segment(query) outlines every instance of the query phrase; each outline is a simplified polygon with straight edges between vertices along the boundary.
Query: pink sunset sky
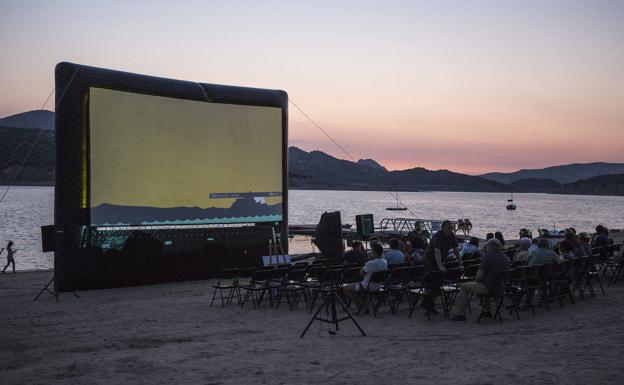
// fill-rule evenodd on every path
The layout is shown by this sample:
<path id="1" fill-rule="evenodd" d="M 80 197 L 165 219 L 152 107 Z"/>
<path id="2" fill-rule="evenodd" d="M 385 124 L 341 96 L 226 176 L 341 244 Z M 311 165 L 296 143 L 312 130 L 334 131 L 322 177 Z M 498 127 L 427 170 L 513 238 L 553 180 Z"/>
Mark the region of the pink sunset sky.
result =
<path id="1" fill-rule="evenodd" d="M 54 86 L 53 70 L 56 63 L 66 61 L 159 76 L 210 83 L 281 89 L 355 158 L 373 158 L 390 169 L 422 167 L 477 174 L 492 171 L 510 171 L 578 162 L 624 162 L 624 1 L 562 1 L 243 1 L 221 2 L 120 1 L 94 2 L 66 1 L 3 1 L 0 6 L 0 117 L 40 108 Z M 307 150 L 320 150 L 340 158 L 348 158 L 291 104 L 289 115 L 289 145 Z M 54 109 L 53 100 L 45 108 Z"/>

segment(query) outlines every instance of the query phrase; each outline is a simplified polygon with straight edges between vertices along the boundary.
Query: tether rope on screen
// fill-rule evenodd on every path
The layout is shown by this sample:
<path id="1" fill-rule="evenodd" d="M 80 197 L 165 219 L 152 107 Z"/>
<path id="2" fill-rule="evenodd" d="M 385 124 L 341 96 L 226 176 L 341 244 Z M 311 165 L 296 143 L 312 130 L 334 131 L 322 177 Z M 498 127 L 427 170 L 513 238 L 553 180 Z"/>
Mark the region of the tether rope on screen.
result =
<path id="1" fill-rule="evenodd" d="M 7 186 L 1 198 L 0 196 L 0 205 L 1 205 L 13 184 L 21 172 L 24 166 L 34 149 L 36 144 L 44 130 L 40 129 L 37 135 L 36 135 L 18 169 L 13 176 L 9 184 Z M 58 101 L 55 102 L 54 110 L 56 111 L 56 109 L 61 101 L 76 75 L 79 70 L 76 68 L 65 88 L 61 94 Z M 43 110 L 47 104 L 56 89 L 54 87 L 39 110 Z"/>
<path id="2" fill-rule="evenodd" d="M 289 102 L 307 119 L 326 136 L 344 153 L 355 163 L 356 161 L 354 157 L 341 145 L 325 130 L 318 124 L 305 112 L 291 99 L 289 98 Z M 402 202 L 401 202 L 411 216 L 416 217 L 416 214 L 406 205 Z M 372 183 L 375 180 L 372 180 L 372 176 L 368 175 Z M 387 191 L 388 194 L 392 195 L 393 192 Z"/>

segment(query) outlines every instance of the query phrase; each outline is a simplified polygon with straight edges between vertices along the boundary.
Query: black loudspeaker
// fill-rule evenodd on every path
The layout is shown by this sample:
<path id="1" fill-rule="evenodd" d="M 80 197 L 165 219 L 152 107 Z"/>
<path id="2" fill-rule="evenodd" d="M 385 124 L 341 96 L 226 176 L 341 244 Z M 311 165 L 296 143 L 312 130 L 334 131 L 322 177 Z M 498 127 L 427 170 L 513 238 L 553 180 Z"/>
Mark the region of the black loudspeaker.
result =
<path id="1" fill-rule="evenodd" d="M 364 214 L 362 215 L 356 215 L 356 224 L 357 234 L 362 235 L 366 235 L 374 233 L 374 225 L 373 214 Z"/>
<path id="2" fill-rule="evenodd" d="M 64 227 L 59 225 L 49 225 L 45 226 L 41 226 L 42 242 L 42 251 L 44 252 L 63 251 L 65 248 L 65 234 Z"/>
<path id="3" fill-rule="evenodd" d="M 342 262 L 344 250 L 342 233 L 341 214 L 337 210 L 336 212 L 327 212 L 323 213 L 316 229 L 313 241 L 324 256 L 338 262 Z"/>

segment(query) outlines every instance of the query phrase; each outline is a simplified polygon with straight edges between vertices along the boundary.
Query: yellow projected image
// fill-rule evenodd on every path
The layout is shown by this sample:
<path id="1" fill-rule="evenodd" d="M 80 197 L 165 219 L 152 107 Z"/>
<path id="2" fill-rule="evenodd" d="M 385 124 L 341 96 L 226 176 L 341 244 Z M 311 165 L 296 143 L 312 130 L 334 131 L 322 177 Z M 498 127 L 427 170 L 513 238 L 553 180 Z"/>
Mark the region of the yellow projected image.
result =
<path id="1" fill-rule="evenodd" d="M 282 112 L 280 108 L 211 103 L 153 96 L 91 87 L 89 105 L 90 123 L 90 203 L 93 223 L 185 223 L 225 215 L 240 217 L 258 215 L 281 214 L 282 190 Z M 168 211 L 166 215 L 162 209 L 158 215 L 154 210 L 133 211 L 128 208 L 176 209 L 183 208 L 209 209 L 232 209 L 232 212 Z M 275 208 L 266 212 L 266 206 Z"/>

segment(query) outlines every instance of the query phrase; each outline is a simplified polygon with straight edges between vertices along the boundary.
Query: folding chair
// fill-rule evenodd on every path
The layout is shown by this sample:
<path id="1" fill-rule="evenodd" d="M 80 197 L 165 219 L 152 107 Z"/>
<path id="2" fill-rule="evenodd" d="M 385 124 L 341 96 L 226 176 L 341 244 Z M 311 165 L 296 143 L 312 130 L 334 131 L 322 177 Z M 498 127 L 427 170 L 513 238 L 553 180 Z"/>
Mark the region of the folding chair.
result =
<path id="1" fill-rule="evenodd" d="M 359 302 L 361 305 L 357 312 L 360 313 L 363 307 L 372 306 L 374 318 L 376 316 L 378 311 L 382 304 L 386 300 L 388 295 L 387 286 L 387 279 L 389 275 L 389 271 L 385 270 L 383 271 L 376 271 L 371 275 L 367 289 L 362 292 L 364 300 Z"/>
<path id="2" fill-rule="evenodd" d="M 558 264 L 554 266 L 554 269 L 551 278 L 551 296 L 552 300 L 557 299 L 561 307 L 564 305 L 564 298 L 569 297 L 572 304 L 574 303 L 574 300 L 568 277 L 569 269 L 568 264 L 573 270 L 573 261 L 563 261 Z"/>
<path id="3" fill-rule="evenodd" d="M 216 296 L 217 292 L 219 293 L 221 302 L 224 308 L 225 303 L 231 303 L 236 293 L 238 301 L 240 305 L 241 299 L 240 290 L 238 282 L 239 268 L 233 269 L 225 269 L 221 272 L 220 277 L 215 285 L 211 285 L 214 290 L 210 305 L 211 308 Z M 224 300 L 223 293 L 225 289 L 228 293 Z"/>
<path id="4" fill-rule="evenodd" d="M 599 271 L 596 265 L 596 257 L 597 256 L 593 255 L 589 257 L 584 257 L 586 262 L 585 267 L 584 275 L 585 283 L 584 288 L 588 288 L 590 292 L 590 296 L 594 297 L 595 295 L 593 285 L 593 281 L 597 282 L 600 288 L 603 295 L 606 294 L 601 280 Z"/>
<path id="5" fill-rule="evenodd" d="M 504 302 L 510 293 L 508 289 L 510 280 L 510 270 L 506 270 L 499 273 L 497 277 L 497 283 L 496 287 L 492 289 L 491 293 L 487 295 L 481 295 L 482 301 L 482 308 L 478 320 L 479 323 L 485 312 L 485 303 L 488 299 L 494 301 L 495 311 L 492 317 L 494 319 L 498 318 L 501 323 L 503 320 L 501 312 Z"/>
<path id="6" fill-rule="evenodd" d="M 271 273 L 271 269 L 262 269 L 254 272 L 252 275 L 249 284 L 240 287 L 245 290 L 245 295 L 241 302 L 241 307 L 244 307 L 245 303 L 251 298 L 253 307 L 255 309 L 257 305 L 260 305 L 265 294 L 268 294 L 271 305 L 272 307 L 273 301 L 272 293 L 270 289 Z"/>
<path id="7" fill-rule="evenodd" d="M 442 284 L 440 289 L 444 315 L 445 317 L 449 317 L 450 311 L 452 307 L 459 292 L 459 287 L 461 283 L 461 279 L 463 275 L 463 270 L 459 268 L 452 269 L 448 269 L 446 274 L 444 276 Z"/>
<path id="8" fill-rule="evenodd" d="M 390 273 L 387 288 L 389 296 L 389 303 L 392 314 L 396 314 L 401 301 L 404 297 L 408 298 L 408 286 L 410 275 L 410 271 L 412 268 L 408 266 L 394 268 Z"/>
<path id="9" fill-rule="evenodd" d="M 587 257 L 582 257 L 573 260 L 574 270 L 574 276 L 572 282 L 572 295 L 578 292 L 580 300 L 584 300 L 584 275 L 586 264 Z"/>
<path id="10" fill-rule="evenodd" d="M 511 270 L 509 277 L 509 282 L 508 293 L 512 300 L 512 302 L 509 308 L 509 313 L 510 315 L 515 312 L 518 320 L 520 320 L 519 310 L 522 299 L 526 294 L 528 297 L 527 288 L 526 275 L 528 270 L 528 266 L 519 266 Z"/>
<path id="11" fill-rule="evenodd" d="M 441 295 L 441 285 L 444 278 L 443 274 L 439 271 L 430 271 L 432 272 L 425 273 L 422 277 L 420 287 L 416 288 L 410 289 L 410 293 L 414 296 L 431 296 L 431 302 L 435 304 L 437 297 Z M 408 318 L 412 318 L 411 317 L 417 305 L 414 302 Z M 430 320 L 431 311 L 427 311 L 426 314 L 428 320 Z"/>
<path id="12" fill-rule="evenodd" d="M 410 268 L 407 284 L 407 299 L 408 305 L 410 309 L 410 314 L 420 298 L 420 294 L 417 294 L 411 290 L 421 289 L 421 281 L 424 274 L 424 265 L 415 265 Z"/>
<path id="13" fill-rule="evenodd" d="M 533 316 L 537 315 L 536 314 L 533 304 L 533 299 L 537 291 L 539 295 L 539 290 L 541 286 L 540 273 L 542 265 L 534 265 L 528 267 L 526 273 L 525 287 L 526 291 L 526 295 L 527 299 L 523 307 L 529 308 L 532 312 Z"/>
<path id="14" fill-rule="evenodd" d="M 549 263 L 541 265 L 539 279 L 540 279 L 540 283 L 538 291 L 540 297 L 538 303 L 538 307 L 543 304 L 546 311 L 551 311 L 550 304 L 552 301 L 552 285 L 551 281 L 554 267 Z"/>
<path id="15" fill-rule="evenodd" d="M 464 264 L 464 269 L 463 273 L 461 277 L 461 282 L 467 282 L 474 281 L 477 272 L 478 272 L 480 265 L 478 264 L 472 264 L 474 265 L 465 266 Z"/>
<path id="16" fill-rule="evenodd" d="M 306 278 L 306 269 L 295 269 L 288 272 L 285 278 L 283 285 L 277 294 L 275 302 L 276 302 L 276 310 L 278 309 L 283 297 L 285 297 L 290 309 L 293 310 L 297 305 L 301 297 L 303 296 L 306 303 L 306 308 L 309 308 L 309 300 L 304 286 Z"/>

